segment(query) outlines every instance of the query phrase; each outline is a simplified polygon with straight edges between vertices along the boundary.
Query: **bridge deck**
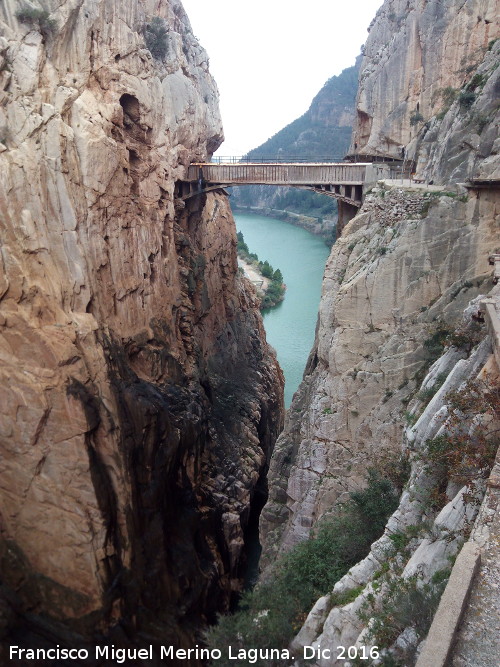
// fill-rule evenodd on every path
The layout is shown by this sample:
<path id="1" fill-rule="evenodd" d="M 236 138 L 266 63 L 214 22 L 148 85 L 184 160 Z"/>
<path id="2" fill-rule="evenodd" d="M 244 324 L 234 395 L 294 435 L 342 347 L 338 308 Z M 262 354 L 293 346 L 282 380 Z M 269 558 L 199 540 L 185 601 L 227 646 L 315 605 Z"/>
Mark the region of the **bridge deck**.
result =
<path id="1" fill-rule="evenodd" d="M 207 183 L 231 185 L 244 184 L 260 184 L 310 186 L 331 185 L 364 185 L 368 163 L 301 163 L 297 164 L 285 163 L 269 164 L 253 163 L 227 164 L 202 163 L 190 165 L 186 181 L 195 182 L 201 179 Z"/>

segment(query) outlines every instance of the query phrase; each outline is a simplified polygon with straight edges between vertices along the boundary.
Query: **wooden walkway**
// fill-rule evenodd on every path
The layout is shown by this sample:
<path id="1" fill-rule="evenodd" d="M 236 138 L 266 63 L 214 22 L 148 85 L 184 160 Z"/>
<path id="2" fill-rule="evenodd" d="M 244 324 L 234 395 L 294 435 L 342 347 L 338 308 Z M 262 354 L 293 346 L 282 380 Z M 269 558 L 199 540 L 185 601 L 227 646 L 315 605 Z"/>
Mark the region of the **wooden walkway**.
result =
<path id="1" fill-rule="evenodd" d="M 367 170 L 373 167 L 369 163 L 221 163 L 201 163 L 189 165 L 186 181 L 189 190 L 184 194 L 183 199 L 217 188 L 248 184 L 292 186 L 309 189 L 341 200 L 357 208 L 361 207 L 363 196 L 363 188 L 366 182 Z"/>

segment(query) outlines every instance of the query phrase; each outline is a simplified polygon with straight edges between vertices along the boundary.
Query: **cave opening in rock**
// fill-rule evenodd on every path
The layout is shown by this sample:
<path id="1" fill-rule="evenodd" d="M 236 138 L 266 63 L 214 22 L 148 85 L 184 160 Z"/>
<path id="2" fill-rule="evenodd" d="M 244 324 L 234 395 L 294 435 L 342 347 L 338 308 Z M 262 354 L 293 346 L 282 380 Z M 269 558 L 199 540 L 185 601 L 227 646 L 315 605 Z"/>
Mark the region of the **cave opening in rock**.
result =
<path id="1" fill-rule="evenodd" d="M 140 105 L 138 99 L 132 95 L 125 93 L 120 98 L 120 104 L 124 112 L 132 121 L 137 122 L 140 120 Z"/>

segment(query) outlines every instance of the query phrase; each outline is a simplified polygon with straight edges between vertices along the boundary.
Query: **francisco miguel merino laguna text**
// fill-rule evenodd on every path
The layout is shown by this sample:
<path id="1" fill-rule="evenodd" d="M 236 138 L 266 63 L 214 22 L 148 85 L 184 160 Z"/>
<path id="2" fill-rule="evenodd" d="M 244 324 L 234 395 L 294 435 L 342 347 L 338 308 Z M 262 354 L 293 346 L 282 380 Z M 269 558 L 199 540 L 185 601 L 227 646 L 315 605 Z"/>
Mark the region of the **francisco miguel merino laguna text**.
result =
<path id="1" fill-rule="evenodd" d="M 75 649 L 62 648 L 58 644 L 56 648 L 44 649 L 27 649 L 16 646 L 9 646 L 9 659 L 14 660 L 20 659 L 29 660 L 68 660 L 83 661 L 92 657 L 115 661 L 118 665 L 130 660 L 153 660 L 153 644 L 146 648 L 117 648 L 113 645 L 109 646 L 96 646 L 93 652 L 86 649 Z M 218 660 L 222 658 L 222 650 L 202 648 L 197 645 L 190 649 L 180 649 L 173 646 L 159 646 L 160 658 L 165 659 L 187 660 L 194 659 Z M 291 659 L 289 650 L 283 649 L 240 649 L 228 646 L 226 656 L 229 659 L 247 660 L 249 664 L 254 664 L 259 659 Z"/>
<path id="2" fill-rule="evenodd" d="M 303 659 L 310 660 L 314 658 L 345 660 L 357 658 L 361 660 L 378 659 L 380 655 L 378 646 L 337 646 L 335 650 L 319 646 L 303 646 Z M 47 649 L 26 649 L 15 646 L 11 646 L 9 650 L 9 659 L 40 660 L 85 660 L 91 657 L 88 649 L 70 649 L 58 647 Z M 245 661 L 253 665 L 258 660 L 295 660 L 287 649 L 276 649 L 238 648 L 227 646 L 226 659 Z M 95 646 L 94 658 L 101 658 L 114 661 L 118 664 L 122 664 L 129 660 L 153 660 L 153 645 L 142 649 L 116 648 L 112 646 Z M 181 649 L 170 646 L 159 646 L 161 659 L 179 660 L 200 659 L 216 661 L 222 658 L 222 651 L 218 649 L 201 648 L 197 645 L 190 649 Z"/>

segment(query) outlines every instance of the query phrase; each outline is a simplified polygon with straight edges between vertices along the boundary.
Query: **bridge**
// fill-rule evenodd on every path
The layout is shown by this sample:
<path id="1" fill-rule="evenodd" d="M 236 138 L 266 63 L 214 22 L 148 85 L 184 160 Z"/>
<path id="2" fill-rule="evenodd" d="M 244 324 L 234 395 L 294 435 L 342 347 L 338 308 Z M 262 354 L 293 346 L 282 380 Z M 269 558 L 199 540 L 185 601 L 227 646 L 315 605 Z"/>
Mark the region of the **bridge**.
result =
<path id="1" fill-rule="evenodd" d="M 337 199 L 339 207 L 339 231 L 353 217 L 362 204 L 365 191 L 380 179 L 390 177 L 391 165 L 384 163 L 317 162 L 284 162 L 280 161 L 256 162 L 237 162 L 230 158 L 224 161 L 191 164 L 188 168 L 187 175 L 182 185 L 181 199 L 185 200 L 197 195 L 217 189 L 246 184 L 292 186 L 313 191 Z"/>

